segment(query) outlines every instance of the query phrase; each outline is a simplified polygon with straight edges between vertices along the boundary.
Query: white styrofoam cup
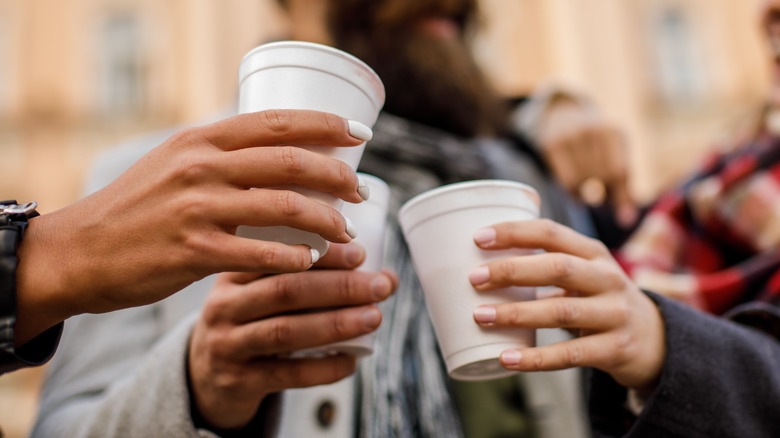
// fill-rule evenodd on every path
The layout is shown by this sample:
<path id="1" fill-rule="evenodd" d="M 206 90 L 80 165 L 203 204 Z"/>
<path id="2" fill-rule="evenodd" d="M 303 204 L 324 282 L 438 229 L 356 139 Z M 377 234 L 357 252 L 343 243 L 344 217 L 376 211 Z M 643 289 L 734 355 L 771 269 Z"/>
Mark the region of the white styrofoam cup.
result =
<path id="1" fill-rule="evenodd" d="M 512 256 L 528 254 L 530 250 L 518 249 L 494 251 L 481 250 L 473 241 L 473 234 L 479 229 L 503 222 L 536 219 L 539 215 L 539 194 L 530 186 L 512 181 L 486 180 L 459 183 L 441 187 L 421 194 L 405 203 L 399 213 L 399 220 L 413 259 L 442 354 L 451 377 L 460 380 L 484 380 L 503 377 L 515 373 L 502 367 L 498 359 L 501 352 L 506 349 L 535 346 L 535 331 L 528 329 L 482 329 L 473 320 L 473 311 L 481 305 L 531 300 L 535 297 L 535 288 L 513 287 L 487 292 L 476 291 L 469 281 L 469 273 L 477 267 L 491 261 Z"/>
<path id="2" fill-rule="evenodd" d="M 383 180 L 371 175 L 359 173 L 359 177 L 365 181 L 370 191 L 370 198 L 365 202 L 358 204 L 344 203 L 342 214 L 351 219 L 357 231 L 357 237 L 353 240 L 363 246 L 366 252 L 365 261 L 357 270 L 368 272 L 380 272 L 383 267 L 385 234 L 390 193 L 390 188 Z M 357 357 L 369 355 L 374 352 L 375 333 L 370 333 L 356 338 L 315 348 L 295 352 L 294 357 L 331 355 L 341 353 L 350 354 Z"/>
<path id="3" fill-rule="evenodd" d="M 295 41 L 280 41 L 256 47 L 245 55 L 239 67 L 239 113 L 245 113 L 276 109 L 301 109 L 333 113 L 349 120 L 355 120 L 369 127 L 373 126 L 384 103 L 385 93 L 383 84 L 374 71 L 362 61 L 347 53 L 325 45 Z M 237 232 L 239 236 L 280 242 L 292 245 L 304 244 L 318 250 L 324 256 L 329 243 L 319 235 L 284 226 L 258 227 L 240 226 Z M 355 147 L 301 146 L 307 149 L 341 160 L 356 169 L 365 147 L 365 143 Z M 283 187 L 296 191 L 339 210 L 344 202 L 331 194 L 300 187 Z"/>

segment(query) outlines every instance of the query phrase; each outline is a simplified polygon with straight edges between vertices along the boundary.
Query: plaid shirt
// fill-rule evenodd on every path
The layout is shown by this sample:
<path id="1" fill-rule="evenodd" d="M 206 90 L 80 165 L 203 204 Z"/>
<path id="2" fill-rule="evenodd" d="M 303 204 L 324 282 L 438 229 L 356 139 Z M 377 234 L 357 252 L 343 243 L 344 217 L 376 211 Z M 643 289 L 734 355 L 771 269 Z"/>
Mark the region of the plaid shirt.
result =
<path id="1" fill-rule="evenodd" d="M 780 169 L 780 138 L 764 137 L 744 144 L 732 152 L 714 154 L 707 159 L 701 169 L 688 181 L 660 198 L 628 241 L 616 253 L 617 260 L 640 286 L 688 303 L 700 309 L 719 314 L 741 303 L 754 300 L 779 302 L 780 298 Z"/>

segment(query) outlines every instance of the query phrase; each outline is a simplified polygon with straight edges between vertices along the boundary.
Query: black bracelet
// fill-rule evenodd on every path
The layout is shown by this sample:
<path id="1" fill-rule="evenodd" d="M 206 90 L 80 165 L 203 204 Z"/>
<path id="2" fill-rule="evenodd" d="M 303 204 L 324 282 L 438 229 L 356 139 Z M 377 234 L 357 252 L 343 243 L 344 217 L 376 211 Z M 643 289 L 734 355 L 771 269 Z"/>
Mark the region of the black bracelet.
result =
<path id="1" fill-rule="evenodd" d="M 0 353 L 4 361 L 15 358 L 17 354 L 14 344 L 14 328 L 17 317 L 16 282 L 16 272 L 19 261 L 17 254 L 18 248 L 28 224 L 28 220 L 38 215 L 35 209 L 38 205 L 34 202 L 19 205 L 14 201 L 1 201 L 0 206 Z M 0 374 L 5 369 L 0 362 Z"/>

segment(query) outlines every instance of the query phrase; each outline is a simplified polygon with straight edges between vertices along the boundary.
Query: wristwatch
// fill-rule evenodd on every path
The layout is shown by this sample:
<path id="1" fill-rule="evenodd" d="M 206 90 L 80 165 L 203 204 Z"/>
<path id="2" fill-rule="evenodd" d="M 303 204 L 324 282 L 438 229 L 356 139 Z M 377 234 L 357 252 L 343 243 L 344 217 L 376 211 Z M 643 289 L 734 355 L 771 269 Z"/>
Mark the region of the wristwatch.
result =
<path id="1" fill-rule="evenodd" d="M 13 362 L 21 360 L 22 364 L 27 363 L 23 358 L 18 357 L 18 353 L 14 347 L 14 328 L 17 317 L 16 282 L 16 272 L 19 261 L 17 254 L 17 250 L 27 227 L 29 219 L 39 215 L 36 210 L 37 202 L 32 202 L 24 204 L 19 204 L 15 201 L 0 201 L 0 373 L 7 370 L 8 362 Z"/>

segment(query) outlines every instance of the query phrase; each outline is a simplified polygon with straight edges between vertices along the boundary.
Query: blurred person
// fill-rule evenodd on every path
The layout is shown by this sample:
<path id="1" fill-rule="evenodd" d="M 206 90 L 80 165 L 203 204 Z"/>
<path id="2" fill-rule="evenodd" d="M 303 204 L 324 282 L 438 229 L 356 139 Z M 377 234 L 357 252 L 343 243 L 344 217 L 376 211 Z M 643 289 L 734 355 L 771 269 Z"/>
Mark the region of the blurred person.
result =
<path id="1" fill-rule="evenodd" d="M 361 202 L 357 176 L 342 163 L 300 149 L 281 146 L 290 143 L 353 146 L 363 141 L 351 135 L 351 123 L 334 115 L 307 111 L 279 111 L 242 115 L 202 127 L 183 130 L 161 143 L 105 188 L 65 208 L 38 216 L 35 203 L 19 205 L 14 201 L 0 202 L 0 241 L 3 253 L 3 270 L 0 285 L 0 373 L 46 362 L 56 349 L 62 329 L 62 321 L 81 313 L 103 313 L 158 301 L 211 274 L 222 271 L 293 272 L 308 269 L 320 256 L 305 246 L 291 247 L 274 243 L 236 238 L 235 231 L 239 224 L 287 224 L 317 232 L 330 241 L 349 242 L 346 220 L 336 211 L 288 191 L 261 189 L 291 183 L 324 189 L 350 202 Z M 318 217 L 331 218 L 323 223 Z M 250 191 L 247 186 L 262 188 Z"/>
<path id="2" fill-rule="evenodd" d="M 185 292 L 158 304 L 107 315 L 82 317 L 67 327 L 60 353 L 50 367 L 34 436 L 149 436 L 165 432 L 165 436 L 193 436 L 207 433 L 274 436 L 275 428 L 316 413 L 301 412 L 285 388 L 308 386 L 344 378 L 353 362 L 338 357 L 339 368 L 319 362 L 289 360 L 286 353 L 372 330 L 377 325 L 351 326 L 350 332 L 313 331 L 312 326 L 323 314 L 300 314 L 300 310 L 343 304 L 355 284 L 363 285 L 351 303 L 364 306 L 387 297 L 393 288 L 402 291 L 381 307 L 388 320 L 379 328 L 375 355 L 360 360 L 360 372 L 355 386 L 357 406 L 340 406 L 333 421 L 356 423 L 355 433 L 364 436 L 588 436 L 578 373 L 525 375 L 498 381 L 473 384 L 450 381 L 444 370 L 416 276 L 393 214 L 402 202 L 421 192 L 447 183 L 480 178 L 513 178 L 535 185 L 545 201 L 542 214 L 592 234 L 588 211 L 554 180 L 541 153 L 515 118 L 531 119 L 530 126 L 539 126 L 553 110 L 538 97 L 527 101 L 543 111 L 518 113 L 487 84 L 467 46 L 469 26 L 476 13 L 475 0 L 387 0 L 374 2 L 306 0 L 282 1 L 290 14 L 293 38 L 334 45 L 358 56 L 375 68 L 386 85 L 388 98 L 360 168 L 389 182 L 393 188 L 388 263 L 399 275 L 351 272 L 361 259 L 360 250 L 351 247 L 328 254 L 327 270 L 252 279 L 228 275 L 198 283 Z M 109 152 L 97 162 L 88 190 L 92 192 L 108 182 L 154 142 L 155 134 Z M 303 304 L 301 294 L 326 291 L 322 301 Z M 109 333 L 128 334 L 121 350 Z M 336 311 L 325 314 L 336 319 L 346 317 Z M 364 288 L 375 282 L 373 296 Z"/>
<path id="3" fill-rule="evenodd" d="M 720 315 L 743 303 L 757 299 L 773 299 L 780 294 L 780 277 L 776 274 L 780 265 L 780 211 L 776 208 L 780 197 L 780 139 L 776 121 L 780 100 L 780 1 L 767 0 L 762 3 L 760 26 L 771 51 L 773 70 L 773 83 L 758 127 L 748 136 L 738 135 L 738 140 L 705 158 L 698 169 L 674 189 L 662 194 L 636 229 L 615 255 L 635 281 L 641 286 L 684 302 L 702 310 Z"/>

